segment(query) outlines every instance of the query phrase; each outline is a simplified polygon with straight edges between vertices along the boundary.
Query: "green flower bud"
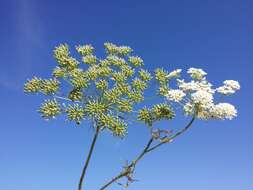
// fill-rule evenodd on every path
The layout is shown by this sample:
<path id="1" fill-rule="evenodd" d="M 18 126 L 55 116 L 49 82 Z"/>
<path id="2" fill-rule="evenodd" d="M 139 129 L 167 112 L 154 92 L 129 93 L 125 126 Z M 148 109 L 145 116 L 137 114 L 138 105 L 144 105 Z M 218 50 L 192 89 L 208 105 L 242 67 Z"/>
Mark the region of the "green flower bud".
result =
<path id="1" fill-rule="evenodd" d="M 84 112 L 85 114 L 83 107 L 79 106 L 81 105 L 75 104 L 73 105 L 69 105 L 66 110 L 67 115 L 68 119 L 68 120 L 73 121 L 74 121 L 78 124 L 80 124 L 84 116 Z"/>
<path id="2" fill-rule="evenodd" d="M 107 109 L 107 106 L 101 102 L 93 101 L 89 101 L 86 106 L 85 111 L 90 117 L 99 117 L 101 114 L 106 113 Z"/>
<path id="3" fill-rule="evenodd" d="M 24 86 L 24 92 L 29 93 L 35 93 L 40 91 L 41 89 L 42 79 L 40 79 L 36 77 L 32 78 L 31 80 L 27 80 L 27 81 Z"/>
<path id="4" fill-rule="evenodd" d="M 168 119 L 166 120 L 173 119 L 175 117 L 175 113 L 171 107 L 169 105 L 165 104 L 158 104 L 154 106 L 153 106 L 152 110 L 153 116 L 155 120 Z"/>
<path id="5" fill-rule="evenodd" d="M 134 73 L 134 68 L 133 70 L 130 66 L 126 65 L 122 65 L 121 67 L 121 71 L 127 78 L 131 77 Z"/>
<path id="6" fill-rule="evenodd" d="M 39 113 L 41 113 L 41 116 L 46 119 L 55 118 L 55 116 L 59 115 L 61 111 L 61 110 L 60 106 L 56 100 L 46 100 L 41 106 L 39 110 Z"/>
<path id="7" fill-rule="evenodd" d="M 143 66 L 144 65 L 143 61 L 140 57 L 136 56 L 129 56 L 129 62 L 132 63 L 133 66 L 136 67 Z"/>
<path id="8" fill-rule="evenodd" d="M 69 93 L 68 98 L 73 101 L 81 101 L 83 97 L 83 92 L 79 89 L 74 89 Z"/>
<path id="9" fill-rule="evenodd" d="M 151 111 L 145 107 L 146 108 L 144 108 L 140 110 L 139 111 L 138 115 L 137 117 L 139 121 L 143 121 L 145 123 L 149 126 L 151 126 L 153 121 L 153 119 Z"/>
<path id="10" fill-rule="evenodd" d="M 53 76 L 56 78 L 61 78 L 65 76 L 65 72 L 64 69 L 60 68 L 61 67 L 56 67 L 53 71 Z"/>
<path id="11" fill-rule="evenodd" d="M 151 74 L 147 71 L 143 69 L 142 68 L 139 72 L 139 74 L 140 78 L 144 81 L 148 81 L 152 79 L 152 78 Z"/>
<path id="12" fill-rule="evenodd" d="M 147 87 L 147 86 L 146 82 L 143 81 L 137 78 L 136 78 L 134 79 L 133 79 L 132 83 L 132 87 L 137 90 L 140 91 L 142 91 L 146 89 Z"/>
<path id="13" fill-rule="evenodd" d="M 129 100 L 134 103 L 139 103 L 144 100 L 143 93 L 139 91 L 134 91 L 136 90 L 133 91 L 130 93 L 128 95 Z"/>
<path id="14" fill-rule="evenodd" d="M 98 122 L 98 123 L 100 126 L 107 127 L 113 134 L 113 135 L 121 137 L 124 137 L 126 135 L 127 131 L 127 125 L 122 121 L 118 119 L 117 119 L 113 116 L 108 114 L 108 115 L 103 114 L 99 117 Z"/>
<path id="15" fill-rule="evenodd" d="M 48 80 L 42 80 L 41 89 L 41 91 L 47 95 L 56 93 L 59 89 L 59 85 L 60 83 L 58 80 L 54 79 L 50 79 Z"/>
<path id="16" fill-rule="evenodd" d="M 61 67 L 65 67 L 70 70 L 71 70 L 77 67 L 79 63 L 77 60 L 71 57 L 70 56 L 69 48 L 67 44 L 61 44 L 61 45 L 55 48 L 54 52 L 54 56 L 58 63 Z"/>
<path id="17" fill-rule="evenodd" d="M 121 83 L 119 82 L 123 82 L 127 80 L 127 77 L 123 74 L 125 73 L 120 72 L 116 72 L 112 74 L 112 80 L 116 80 L 114 81 Z"/>
<path id="18" fill-rule="evenodd" d="M 157 81 L 161 84 L 167 83 L 168 79 L 167 75 L 170 74 L 168 72 L 164 70 L 159 68 L 160 69 L 156 69 L 155 73 L 155 77 Z"/>
<path id="19" fill-rule="evenodd" d="M 106 59 L 110 62 L 111 65 L 121 67 L 124 65 L 126 65 L 126 61 L 123 59 L 117 56 L 113 55 L 108 55 Z"/>
<path id="20" fill-rule="evenodd" d="M 120 100 L 117 102 L 118 110 L 121 112 L 131 112 L 133 108 L 133 107 L 132 103 L 128 100 Z"/>
<path id="21" fill-rule="evenodd" d="M 104 91 L 105 90 L 108 88 L 108 82 L 105 80 L 100 80 L 95 83 L 97 89 Z"/>
<path id="22" fill-rule="evenodd" d="M 86 77 L 85 72 L 84 72 L 80 69 L 75 69 L 70 72 L 69 73 L 70 79 L 70 83 L 76 88 L 87 88 L 89 86 L 88 79 Z"/>
<path id="23" fill-rule="evenodd" d="M 82 61 L 87 64 L 95 64 L 97 61 L 97 57 L 93 55 L 87 55 L 83 57 Z"/>
<path id="24" fill-rule="evenodd" d="M 81 45 L 77 46 L 76 47 L 77 52 L 84 56 L 89 55 L 91 55 L 93 53 L 94 49 L 92 45 L 86 45 L 80 46 Z"/>

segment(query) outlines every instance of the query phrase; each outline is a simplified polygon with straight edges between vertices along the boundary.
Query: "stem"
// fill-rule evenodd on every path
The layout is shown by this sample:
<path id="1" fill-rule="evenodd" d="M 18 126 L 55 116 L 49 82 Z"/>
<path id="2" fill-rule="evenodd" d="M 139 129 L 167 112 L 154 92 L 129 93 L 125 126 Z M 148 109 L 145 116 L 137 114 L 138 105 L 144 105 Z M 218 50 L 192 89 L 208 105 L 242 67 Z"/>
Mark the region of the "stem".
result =
<path id="1" fill-rule="evenodd" d="M 194 115 L 188 124 L 182 129 L 173 135 L 174 136 L 169 137 L 170 141 L 165 141 L 161 142 L 154 146 L 150 148 L 151 145 L 154 140 L 153 136 L 150 138 L 147 144 L 143 150 L 136 159 L 133 160 L 130 165 L 126 166 L 123 171 L 119 173 L 116 177 L 113 178 L 99 189 L 99 190 L 103 190 L 110 186 L 112 184 L 116 182 L 120 179 L 124 177 L 128 177 L 129 175 L 129 174 L 133 173 L 133 172 L 138 161 L 140 161 L 143 157 L 143 156 L 152 151 L 156 149 L 162 145 L 169 142 L 182 134 L 190 128 L 195 119 L 195 115 Z"/>
<path id="2" fill-rule="evenodd" d="M 79 181 L 78 190 L 82 190 L 83 182 L 88 166 L 90 161 L 91 155 L 92 155 L 95 144 L 96 143 L 100 128 L 97 125 L 96 130 L 96 131 L 92 141 L 92 144 L 91 144 L 87 158 L 85 162 L 85 164 L 83 168 L 81 176 Z"/>
<path id="3" fill-rule="evenodd" d="M 174 134 L 173 136 L 169 137 L 170 141 L 169 142 L 170 142 L 177 137 L 182 134 L 191 127 L 191 126 L 195 119 L 195 116 L 193 116 L 189 123 L 181 130 Z M 168 141 L 163 141 L 165 142 L 161 142 L 148 150 L 147 152 L 153 151 L 155 149 L 168 142 Z"/>
<path id="4" fill-rule="evenodd" d="M 153 141 L 153 138 L 151 138 L 148 142 L 144 149 L 141 153 L 137 158 L 138 159 L 133 160 L 130 165 L 126 166 L 128 167 L 118 175 L 111 180 L 99 189 L 99 190 L 103 190 L 105 189 L 118 180 L 123 177 L 128 175 L 131 171 L 130 169 L 135 166 L 140 159 L 145 155 L 150 146 Z"/>

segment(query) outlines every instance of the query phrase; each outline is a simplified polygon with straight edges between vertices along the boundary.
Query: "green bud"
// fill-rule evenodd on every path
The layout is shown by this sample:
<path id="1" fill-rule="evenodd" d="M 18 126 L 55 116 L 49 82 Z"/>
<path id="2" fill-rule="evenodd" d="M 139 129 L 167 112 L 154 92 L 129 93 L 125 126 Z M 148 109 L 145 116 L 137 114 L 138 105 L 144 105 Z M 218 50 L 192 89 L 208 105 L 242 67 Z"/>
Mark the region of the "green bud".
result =
<path id="1" fill-rule="evenodd" d="M 29 93 L 36 93 L 40 91 L 41 89 L 42 79 L 40 79 L 36 77 L 32 78 L 31 80 L 27 80 L 27 81 L 24 86 L 24 92 Z"/>
<path id="2" fill-rule="evenodd" d="M 67 115 L 68 119 L 68 120 L 73 121 L 74 121 L 78 124 L 80 124 L 84 116 L 84 112 L 85 114 L 83 107 L 79 106 L 81 105 L 75 104 L 73 105 L 69 105 L 66 110 Z"/>
<path id="3" fill-rule="evenodd" d="M 39 110 L 39 113 L 41 113 L 42 117 L 46 119 L 55 118 L 55 116 L 59 115 L 61 111 L 61 110 L 60 106 L 56 100 L 46 100 L 41 106 Z"/>
<path id="4" fill-rule="evenodd" d="M 143 62 L 143 61 L 140 57 L 136 56 L 129 56 L 129 62 L 132 63 L 133 66 L 135 67 L 139 67 L 144 65 Z"/>
<path id="5" fill-rule="evenodd" d="M 77 52 L 84 56 L 89 55 L 91 55 L 93 53 L 94 49 L 92 45 L 86 45 L 80 46 L 81 45 L 77 46 L 76 47 Z"/>
<path id="6" fill-rule="evenodd" d="M 83 92 L 79 89 L 74 89 L 69 93 L 68 98 L 73 101 L 81 101 L 83 97 Z"/>

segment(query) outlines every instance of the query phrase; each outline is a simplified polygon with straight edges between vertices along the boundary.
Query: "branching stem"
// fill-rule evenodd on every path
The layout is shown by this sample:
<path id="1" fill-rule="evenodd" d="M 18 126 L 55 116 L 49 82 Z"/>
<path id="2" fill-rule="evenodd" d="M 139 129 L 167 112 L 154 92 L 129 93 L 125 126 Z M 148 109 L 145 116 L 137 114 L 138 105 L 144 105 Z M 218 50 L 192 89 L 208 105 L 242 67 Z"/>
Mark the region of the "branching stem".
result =
<path id="1" fill-rule="evenodd" d="M 124 177 L 127 177 L 128 181 L 129 179 L 133 181 L 133 180 L 130 175 L 133 174 L 136 164 L 148 153 L 158 148 L 164 144 L 171 142 L 174 139 L 182 134 L 190 128 L 195 119 L 195 116 L 192 117 L 192 118 L 186 126 L 179 131 L 173 135 L 169 137 L 167 141 L 163 141 L 157 144 L 152 147 L 151 146 L 154 141 L 155 140 L 153 136 L 151 137 L 141 153 L 137 156 L 137 158 L 132 161 L 129 165 L 125 166 L 121 172 L 116 176 L 109 181 L 98 190 L 104 190 L 111 185 L 116 182 L 120 179 Z"/>

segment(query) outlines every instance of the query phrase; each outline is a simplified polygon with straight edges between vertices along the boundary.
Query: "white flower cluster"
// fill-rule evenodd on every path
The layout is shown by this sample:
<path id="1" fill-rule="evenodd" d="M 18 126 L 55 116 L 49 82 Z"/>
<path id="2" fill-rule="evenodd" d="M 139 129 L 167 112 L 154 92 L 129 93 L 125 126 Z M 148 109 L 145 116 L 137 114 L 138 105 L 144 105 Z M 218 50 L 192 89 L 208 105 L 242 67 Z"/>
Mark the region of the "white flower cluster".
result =
<path id="1" fill-rule="evenodd" d="M 174 90 L 169 90 L 167 95 L 166 96 L 168 100 L 176 102 L 180 102 L 186 95 L 182 90 L 176 89 Z"/>
<path id="2" fill-rule="evenodd" d="M 182 70 L 181 69 L 177 69 L 169 73 L 166 77 L 169 79 L 181 77 L 180 76 Z"/>
<path id="3" fill-rule="evenodd" d="M 201 69 L 191 68 L 186 72 L 191 76 L 192 80 L 190 82 L 186 82 L 181 79 L 177 79 L 177 83 L 178 89 L 169 89 L 167 94 L 165 96 L 168 101 L 176 102 L 178 103 L 184 100 L 183 109 L 186 115 L 193 115 L 195 114 L 197 118 L 206 120 L 211 119 L 232 119 L 237 116 L 237 111 L 234 106 L 228 103 L 215 103 L 214 98 L 215 92 L 222 94 L 229 95 L 234 93 L 241 88 L 238 82 L 233 80 L 226 80 L 223 82 L 223 86 L 213 90 L 211 83 L 207 81 L 206 77 L 207 73 Z M 168 78 L 179 77 L 181 72 L 182 71 L 178 69 L 169 73 Z"/>
<path id="4" fill-rule="evenodd" d="M 199 80 L 201 80 L 208 74 L 201 69 L 191 68 L 189 69 L 188 69 L 187 73 L 191 75 L 190 76 L 194 79 Z"/>
<path id="5" fill-rule="evenodd" d="M 240 89 L 240 85 L 238 81 L 230 80 L 225 80 L 223 83 L 224 85 L 216 89 L 217 91 L 218 92 L 224 95 L 229 95 L 233 94 L 238 90 Z"/>

